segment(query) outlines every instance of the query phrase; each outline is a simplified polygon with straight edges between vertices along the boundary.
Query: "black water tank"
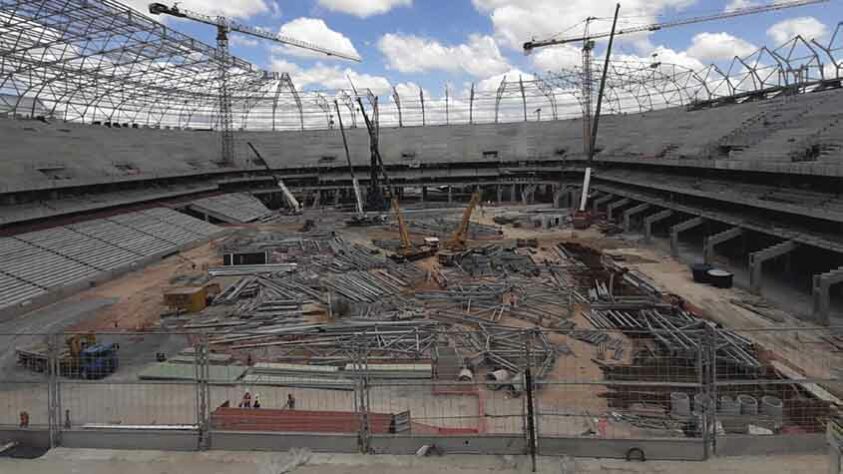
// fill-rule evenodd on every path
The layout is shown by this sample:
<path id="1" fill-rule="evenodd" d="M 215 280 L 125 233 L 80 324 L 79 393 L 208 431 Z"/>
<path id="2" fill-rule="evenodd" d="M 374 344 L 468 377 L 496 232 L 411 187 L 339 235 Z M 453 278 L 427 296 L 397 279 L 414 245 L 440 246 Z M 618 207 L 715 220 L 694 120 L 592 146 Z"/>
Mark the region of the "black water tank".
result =
<path id="1" fill-rule="evenodd" d="M 708 271 L 712 269 L 712 266 L 704 263 L 697 263 L 690 265 L 690 267 L 694 281 L 700 283 L 709 283 Z"/>
<path id="2" fill-rule="evenodd" d="M 718 288 L 731 288 L 733 284 L 733 275 L 729 272 L 723 270 L 717 269 L 712 269 L 707 272 L 709 283 Z"/>

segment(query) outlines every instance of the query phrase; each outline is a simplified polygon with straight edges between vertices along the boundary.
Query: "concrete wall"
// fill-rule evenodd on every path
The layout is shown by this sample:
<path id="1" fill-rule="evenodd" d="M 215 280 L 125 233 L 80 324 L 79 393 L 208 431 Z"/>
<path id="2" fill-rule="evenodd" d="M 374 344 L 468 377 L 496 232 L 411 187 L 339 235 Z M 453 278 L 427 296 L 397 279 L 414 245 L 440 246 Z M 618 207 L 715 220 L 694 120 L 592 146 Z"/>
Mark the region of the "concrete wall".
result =
<path id="1" fill-rule="evenodd" d="M 613 439 L 540 437 L 539 442 L 539 455 L 625 459 L 630 449 L 641 449 L 648 460 L 676 460 L 705 461 L 706 453 L 702 439 Z M 64 430 L 61 434 L 61 446 L 71 448 L 120 449 L 142 449 L 192 451 L 199 449 L 198 432 L 191 430 L 128 430 L 119 429 L 82 429 Z M 306 448 L 316 452 L 359 453 L 357 435 L 243 432 L 213 431 L 210 435 L 210 448 L 231 451 L 286 451 L 292 448 Z M 370 438 L 372 454 L 413 454 L 423 445 L 435 444 L 450 454 L 524 454 L 528 452 L 528 443 L 522 436 L 423 436 L 375 435 Z M 824 433 L 780 436 L 755 436 L 737 435 L 719 436 L 712 454 L 719 457 L 778 454 L 804 454 L 825 452 L 827 445 Z M 17 441 L 23 444 L 38 447 L 49 447 L 49 434 L 47 430 L 29 429 L 0 429 L 0 439 Z"/>
<path id="2" fill-rule="evenodd" d="M 106 430 L 92 429 L 86 430 L 67 430 L 62 432 L 61 439 L 61 446 L 69 448 L 111 449 L 134 450 L 139 449 L 154 450 L 185 451 L 194 451 L 198 449 L 198 437 L 196 431 L 178 430 L 130 430 L 110 429 Z"/>
<path id="3" fill-rule="evenodd" d="M 716 439 L 716 456 L 747 456 L 822 453 L 828 448 L 825 433 L 814 434 L 757 436 L 741 435 L 720 436 Z"/>
<path id="4" fill-rule="evenodd" d="M 542 455 L 565 455 L 577 457 L 616 458 L 625 459 L 630 449 L 640 449 L 648 460 L 679 460 L 700 461 L 705 459 L 705 449 L 702 439 L 601 439 L 578 438 L 539 438 L 539 450 Z"/>

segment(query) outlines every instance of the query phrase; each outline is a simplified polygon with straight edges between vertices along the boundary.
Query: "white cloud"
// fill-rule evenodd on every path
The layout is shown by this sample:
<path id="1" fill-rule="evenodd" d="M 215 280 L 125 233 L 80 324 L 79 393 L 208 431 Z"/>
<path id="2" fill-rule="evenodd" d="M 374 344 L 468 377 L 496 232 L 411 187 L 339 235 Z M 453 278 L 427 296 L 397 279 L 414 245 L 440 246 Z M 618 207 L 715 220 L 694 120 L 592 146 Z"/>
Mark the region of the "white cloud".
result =
<path id="1" fill-rule="evenodd" d="M 312 18 L 298 18 L 283 25 L 280 29 L 279 33 L 284 36 L 311 43 L 329 49 L 352 55 L 358 55 L 357 51 L 350 39 L 341 33 L 331 30 L 323 20 Z M 277 48 L 277 52 L 281 52 L 295 56 L 304 57 L 314 57 L 331 59 L 330 57 L 319 53 L 300 48 L 286 46 Z"/>
<path id="2" fill-rule="evenodd" d="M 777 45 L 788 41 L 797 35 L 801 35 L 807 40 L 823 37 L 827 32 L 827 26 L 813 17 L 799 17 L 780 22 L 775 24 L 767 30 L 767 34 Z"/>
<path id="3" fill-rule="evenodd" d="M 232 46 L 236 46 L 253 47 L 258 46 L 260 42 L 257 38 L 249 36 L 238 34 L 231 34 L 229 37 L 230 43 Z"/>
<path id="4" fill-rule="evenodd" d="M 475 7 L 481 12 L 489 15 L 494 26 L 496 38 L 514 49 L 521 49 L 524 42 L 534 38 L 546 38 L 561 33 L 565 28 L 589 16 L 593 16 L 603 19 L 591 25 L 591 32 L 608 31 L 611 26 L 609 19 L 613 16 L 616 0 L 472 0 Z M 649 24 L 657 21 L 657 15 L 666 9 L 681 9 L 694 3 L 695 0 L 624 0 L 621 12 L 622 16 L 635 18 L 635 24 Z M 578 26 L 564 34 L 582 34 L 582 27 Z M 641 41 L 640 36 L 632 41 Z"/>
<path id="5" fill-rule="evenodd" d="M 716 33 L 703 32 L 693 37 L 691 46 L 686 51 L 687 54 L 702 61 L 709 61 L 725 59 L 730 59 L 736 56 L 742 57 L 750 54 L 755 51 L 757 47 L 742 39 L 724 32 Z"/>
<path id="6" fill-rule="evenodd" d="M 553 47 L 539 49 L 531 54 L 531 61 L 536 68 L 541 71 L 557 71 L 563 69 L 570 69 L 582 65 L 582 53 L 580 49 L 569 45 L 561 45 Z"/>
<path id="7" fill-rule="evenodd" d="M 678 52 L 664 46 L 658 46 L 652 53 L 656 56 L 649 58 L 665 64 L 672 64 L 685 67 L 694 70 L 700 70 L 704 68 L 705 64 L 699 60 L 691 56 L 686 52 Z"/>
<path id="8" fill-rule="evenodd" d="M 423 91 L 426 97 L 431 97 L 429 91 L 422 89 L 418 84 L 411 82 L 403 82 L 405 83 L 400 83 L 394 86 L 400 97 L 416 98 L 420 97 L 420 92 Z"/>
<path id="9" fill-rule="evenodd" d="M 731 0 L 727 5 L 723 11 L 728 11 L 759 6 L 760 4 L 759 2 L 752 0 Z"/>
<path id="10" fill-rule="evenodd" d="M 468 43 L 457 45 L 445 45 L 435 40 L 410 35 L 386 34 L 378 42 L 378 48 L 387 57 L 387 67 L 405 73 L 410 73 L 437 70 L 452 72 L 465 72 L 477 78 L 509 70 L 509 66 L 492 37 L 477 35 L 470 35 Z"/>
<path id="11" fill-rule="evenodd" d="M 263 0 L 228 0 L 224 1 L 212 0 L 183 0 L 179 2 L 179 8 L 213 16 L 220 15 L 232 18 L 248 18 L 259 14 L 271 12 L 277 12 L 277 8 L 271 8 L 272 0 L 267 1 Z M 148 8 L 150 2 L 146 0 L 121 0 L 127 5 L 150 16 Z M 159 20 L 172 19 L 175 17 L 158 15 L 150 15 Z"/>
<path id="12" fill-rule="evenodd" d="M 349 68 L 343 68 L 317 63 L 312 68 L 304 68 L 280 58 L 273 58 L 269 67 L 273 71 L 289 73 L 296 87 L 301 89 L 311 86 L 327 89 L 350 89 L 349 77 L 358 91 L 370 89 L 376 94 L 384 94 L 390 92 L 391 85 L 388 79 L 384 77 L 360 73 Z"/>
<path id="13" fill-rule="evenodd" d="M 412 0 L 319 0 L 318 4 L 330 10 L 349 14 L 364 18 L 385 13 L 396 7 L 406 7 L 412 5 Z"/>
<path id="14" fill-rule="evenodd" d="M 496 91 L 505 77 L 507 82 L 518 81 L 520 77 L 525 81 L 531 81 L 535 78 L 532 74 L 526 73 L 516 68 L 513 68 L 503 73 L 490 76 L 482 80 L 477 83 L 476 90 L 485 92 Z"/>

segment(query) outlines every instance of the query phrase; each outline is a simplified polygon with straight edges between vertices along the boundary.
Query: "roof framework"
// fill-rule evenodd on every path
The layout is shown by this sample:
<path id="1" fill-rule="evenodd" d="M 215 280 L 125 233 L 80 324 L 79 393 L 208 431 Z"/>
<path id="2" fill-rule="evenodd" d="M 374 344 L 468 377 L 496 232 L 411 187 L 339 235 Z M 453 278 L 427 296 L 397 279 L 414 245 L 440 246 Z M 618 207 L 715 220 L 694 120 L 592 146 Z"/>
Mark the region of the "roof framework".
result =
<path id="1" fill-rule="evenodd" d="M 169 28 L 113 0 L 0 0 L 0 111 L 23 116 L 43 115 L 65 120 L 88 123 L 107 122 L 142 126 L 188 128 L 216 128 L 218 109 L 218 62 L 215 48 Z M 747 57 L 734 58 L 726 69 L 713 65 L 697 71 L 666 63 L 652 64 L 648 61 L 612 61 L 607 84 L 607 113 L 637 112 L 744 97 L 780 90 L 820 87 L 843 77 L 843 26 L 841 22 L 824 43 L 797 37 L 774 49 L 763 47 Z M 400 94 L 397 89 L 368 91 L 380 96 L 380 120 L 382 126 L 406 126 L 457 123 L 485 123 L 560 119 L 580 116 L 583 73 L 576 68 L 539 77 L 504 77 L 498 84 L 485 81 L 462 90 L 430 94 L 427 90 Z M 348 90 L 298 91 L 289 75 L 264 71 L 242 59 L 232 58 L 229 74 L 236 128 L 254 130 L 295 130 L 333 127 L 336 99 L 346 124 L 355 127 L 361 114 L 355 102 L 356 92 Z"/>

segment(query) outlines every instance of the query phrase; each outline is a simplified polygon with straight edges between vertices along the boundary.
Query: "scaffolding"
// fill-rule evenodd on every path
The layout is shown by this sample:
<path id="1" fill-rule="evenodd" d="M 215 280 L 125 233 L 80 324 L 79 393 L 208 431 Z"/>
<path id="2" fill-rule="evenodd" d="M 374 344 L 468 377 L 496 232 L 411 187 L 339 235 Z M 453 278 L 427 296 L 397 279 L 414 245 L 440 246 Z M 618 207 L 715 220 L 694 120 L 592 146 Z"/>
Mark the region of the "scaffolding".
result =
<path id="1" fill-rule="evenodd" d="M 129 7 L 112 0 L 4 0 L 0 2 L 0 113 L 13 117 L 44 117 L 75 122 L 136 127 L 219 130 L 220 56 L 216 48 L 178 32 Z M 838 24 L 824 42 L 798 36 L 776 48 L 763 47 L 744 57 L 736 57 L 726 66 L 711 65 L 698 70 L 645 58 L 624 58 L 611 62 L 607 77 L 606 114 L 638 113 L 667 107 L 708 105 L 727 100 L 739 100 L 839 86 L 843 71 L 843 24 Z M 589 101 L 583 96 L 585 72 L 581 67 L 533 76 L 488 79 L 458 90 L 401 93 L 393 87 L 371 90 L 359 83 L 360 94 L 379 96 L 381 127 L 401 127 L 448 124 L 482 124 L 579 118 Z M 355 127 L 362 116 L 356 104 L 357 90 L 321 90 L 293 85 L 296 78 L 282 72 L 269 72 L 239 58 L 231 56 L 226 80 L 232 99 L 232 130 L 311 130 L 331 128 L 337 117 L 323 106 L 339 99 L 344 121 Z M 548 114 L 528 114 L 524 112 L 542 109 Z M 602 70 L 602 63 L 592 66 Z"/>

